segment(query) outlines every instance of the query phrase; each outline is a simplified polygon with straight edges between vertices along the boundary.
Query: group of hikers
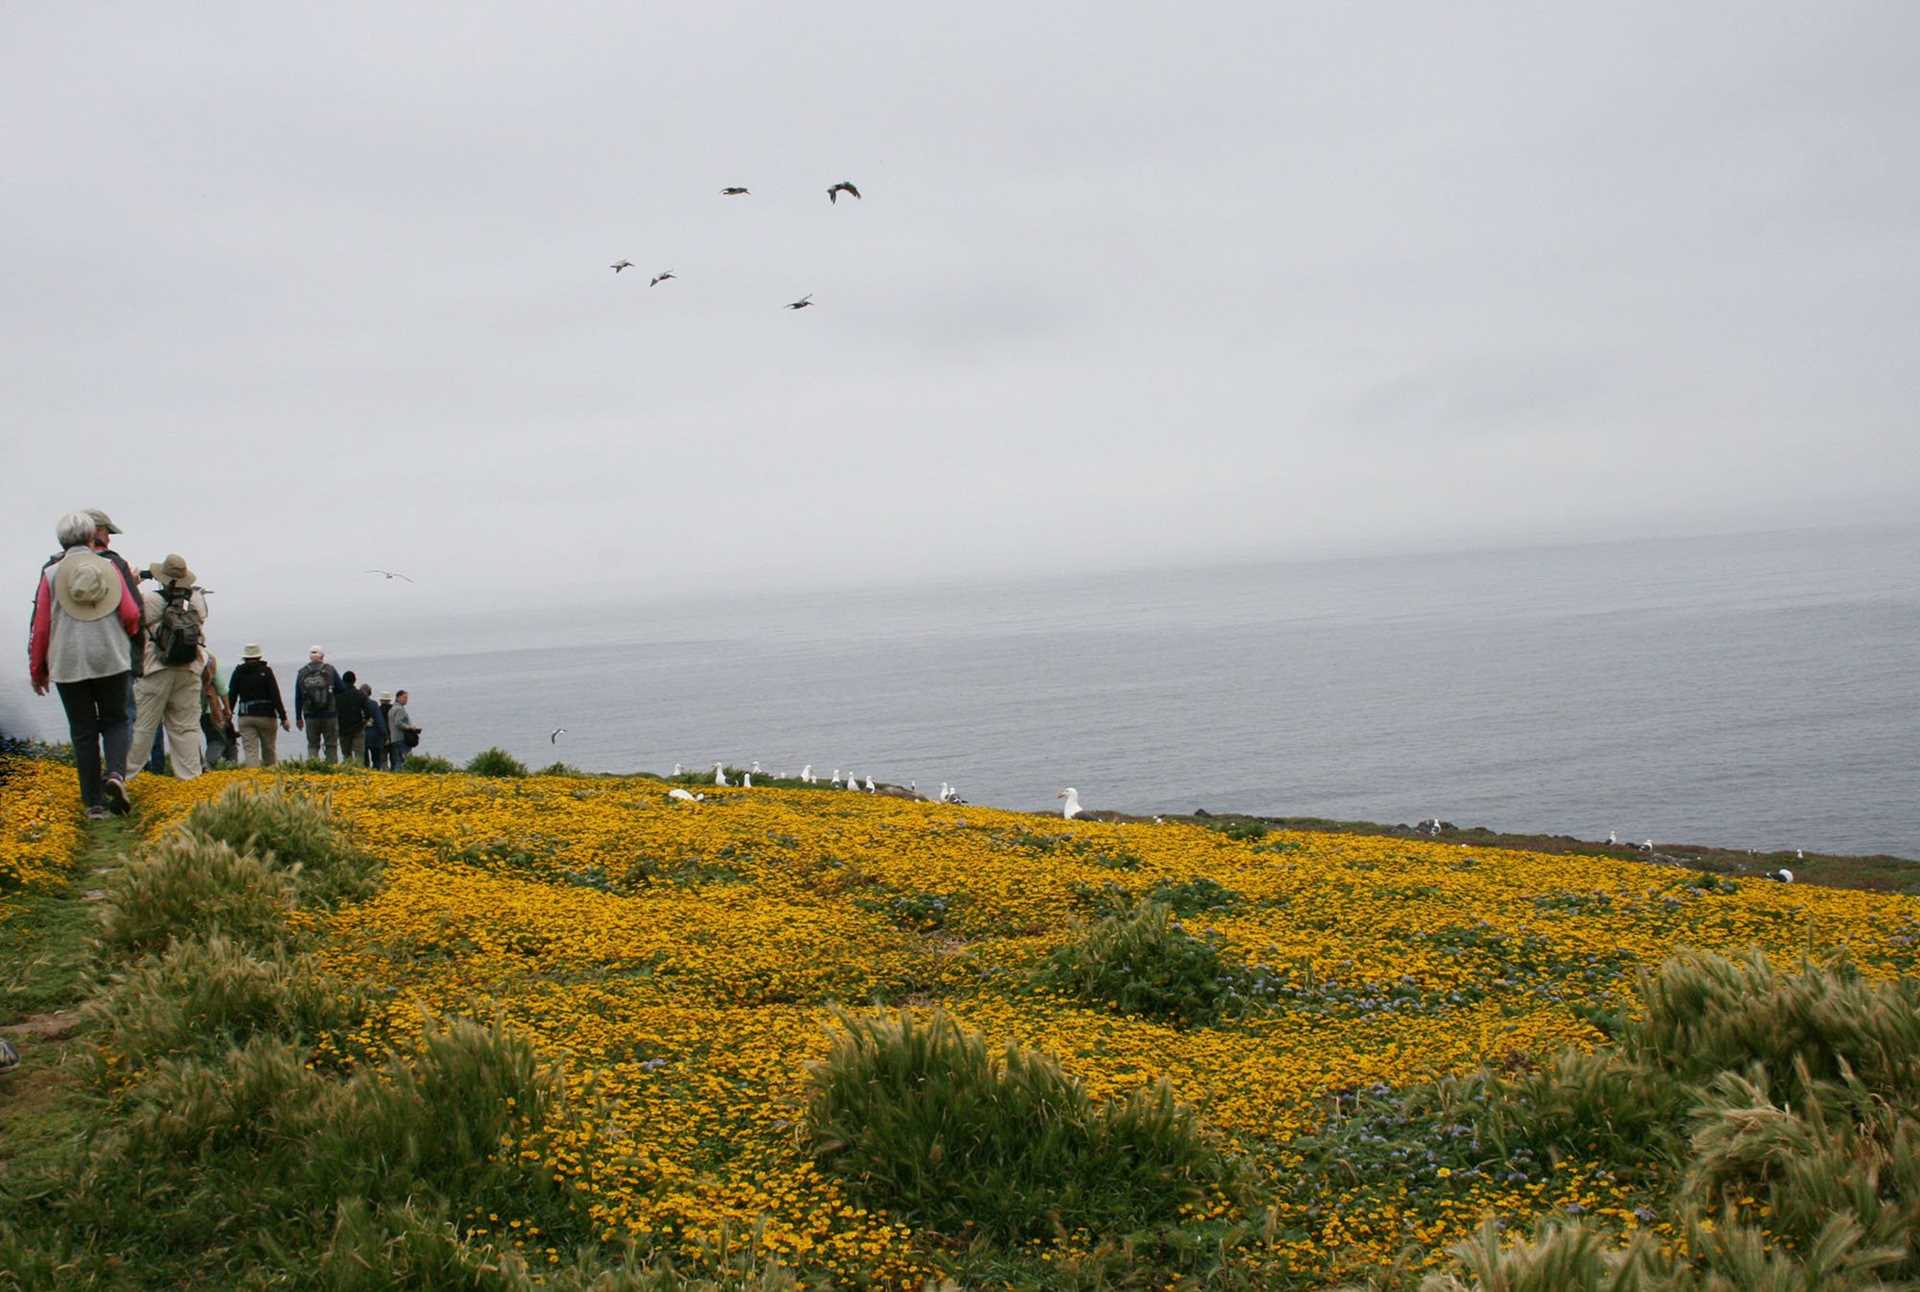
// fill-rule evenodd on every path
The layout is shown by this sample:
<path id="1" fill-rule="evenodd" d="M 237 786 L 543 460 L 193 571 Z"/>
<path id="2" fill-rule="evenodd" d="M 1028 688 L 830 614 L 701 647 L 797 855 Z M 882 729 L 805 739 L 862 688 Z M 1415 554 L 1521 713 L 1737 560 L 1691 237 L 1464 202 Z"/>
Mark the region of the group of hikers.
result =
<path id="1" fill-rule="evenodd" d="M 277 733 L 298 728 L 306 735 L 308 757 L 399 771 L 420 738 L 404 690 L 376 695 L 351 672 L 339 673 L 316 644 L 294 679 L 291 721 L 274 673 L 259 645 L 249 642 L 225 683 L 206 639 L 207 597 L 184 558 L 176 553 L 136 571 L 112 548 L 112 536 L 122 532 L 103 510 L 87 509 L 62 514 L 55 526 L 61 551 L 44 562 L 37 585 L 29 638 L 29 674 L 36 694 L 57 690 L 68 720 L 81 798 L 90 819 L 128 812 L 127 782 L 144 766 L 159 772 L 164 748 L 175 777 L 192 780 L 205 767 L 235 761 L 250 767 L 277 762 Z"/>

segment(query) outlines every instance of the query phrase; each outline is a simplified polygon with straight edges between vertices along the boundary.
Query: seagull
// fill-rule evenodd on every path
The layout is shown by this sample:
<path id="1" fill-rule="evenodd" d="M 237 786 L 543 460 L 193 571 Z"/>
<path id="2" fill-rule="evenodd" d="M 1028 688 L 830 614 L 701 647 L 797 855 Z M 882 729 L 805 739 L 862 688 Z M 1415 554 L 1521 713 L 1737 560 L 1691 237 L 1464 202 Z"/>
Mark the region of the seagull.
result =
<path id="1" fill-rule="evenodd" d="M 730 784 L 725 775 L 723 762 L 716 761 L 714 765 L 714 784 L 718 786 L 727 786 Z"/>
<path id="2" fill-rule="evenodd" d="M 1804 850 L 1796 847 L 1796 860 L 1804 861 Z"/>
<path id="3" fill-rule="evenodd" d="M 758 760 L 753 760 L 750 771 L 755 774 L 761 774 L 762 770 L 761 765 Z"/>
<path id="4" fill-rule="evenodd" d="M 830 780 L 832 787 L 837 788 L 841 788 L 842 780 L 840 770 L 836 767 L 833 771 Z"/>
<path id="5" fill-rule="evenodd" d="M 694 794 L 683 788 L 676 787 L 667 791 L 667 796 L 670 800 L 690 802 L 705 802 L 705 796 L 700 794 Z"/>
<path id="6" fill-rule="evenodd" d="M 860 789 L 858 778 L 850 772 L 847 777 L 845 784 L 845 789 L 856 791 Z"/>
<path id="7" fill-rule="evenodd" d="M 730 197 L 750 195 L 750 190 L 742 186 L 728 186 L 719 191 L 721 195 Z"/>
<path id="8" fill-rule="evenodd" d="M 1610 830 L 1607 842 L 1608 846 L 1617 846 L 1618 842 L 1617 831 Z"/>
<path id="9" fill-rule="evenodd" d="M 677 777 L 684 774 L 683 764 L 676 762 L 673 769 L 672 775 Z"/>
<path id="10" fill-rule="evenodd" d="M 865 779 L 864 790 L 870 793 L 876 792 L 876 785 L 870 773 Z"/>
<path id="11" fill-rule="evenodd" d="M 793 302 L 787 304 L 782 307 L 791 310 L 799 310 L 809 307 L 811 303 L 811 293 Z"/>
<path id="12" fill-rule="evenodd" d="M 1769 873 L 1767 877 L 1776 881 L 1789 884 L 1794 883 L 1794 876 L 1792 870 L 1785 868 L 1781 868 Z"/>
<path id="13" fill-rule="evenodd" d="M 377 569 L 368 569 L 363 572 L 380 574 L 387 580 L 401 579 L 410 583 L 415 581 L 403 573 Z"/>
<path id="14" fill-rule="evenodd" d="M 1642 851 L 1651 854 L 1654 850 L 1654 842 L 1649 838 L 1640 846 Z"/>
<path id="15" fill-rule="evenodd" d="M 622 259 L 611 264 L 610 266 L 616 274 L 623 271 L 625 268 L 632 267 L 633 261 Z"/>
<path id="16" fill-rule="evenodd" d="M 668 270 L 654 276 L 650 281 L 649 286 L 656 286 L 659 282 L 678 278 L 675 272 Z"/>
<path id="17" fill-rule="evenodd" d="M 803 783 L 814 783 L 815 779 L 813 773 L 812 764 L 808 763 L 802 769 L 799 778 Z"/>
<path id="18" fill-rule="evenodd" d="M 831 203 L 837 204 L 837 197 L 840 192 L 845 192 L 858 200 L 863 196 L 851 180 L 844 180 L 830 186 L 826 191 Z"/>
<path id="19" fill-rule="evenodd" d="M 947 782 L 941 782 L 936 801 L 943 803 L 949 801 L 950 788 Z"/>
<path id="20" fill-rule="evenodd" d="M 553 730 L 550 734 L 550 744 L 557 744 L 557 737 L 561 734 L 565 734 L 566 730 L 563 726 Z"/>
<path id="21" fill-rule="evenodd" d="M 1083 811 L 1078 795 L 1077 789 L 1069 787 L 1058 792 L 1055 798 L 1064 800 L 1063 810 L 1063 819 L 1071 819 L 1077 816 Z"/>
<path id="22" fill-rule="evenodd" d="M 748 788 L 752 788 L 752 772 L 743 772 L 742 786 Z"/>

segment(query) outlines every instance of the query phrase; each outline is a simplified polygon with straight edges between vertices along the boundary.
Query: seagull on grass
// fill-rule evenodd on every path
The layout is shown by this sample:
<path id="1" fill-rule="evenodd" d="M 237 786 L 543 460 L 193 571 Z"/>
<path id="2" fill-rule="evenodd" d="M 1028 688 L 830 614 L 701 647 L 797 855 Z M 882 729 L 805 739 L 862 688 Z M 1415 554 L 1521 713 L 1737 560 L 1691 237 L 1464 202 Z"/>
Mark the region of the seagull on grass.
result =
<path id="1" fill-rule="evenodd" d="M 750 195 L 750 190 L 742 186 L 728 186 L 719 191 L 722 196 L 735 197 L 739 196 Z"/>
<path id="2" fill-rule="evenodd" d="M 667 791 L 667 796 L 670 800 L 690 802 L 705 802 L 705 795 L 695 794 L 683 788 L 676 787 Z"/>
<path id="3" fill-rule="evenodd" d="M 861 199 L 862 195 L 851 180 L 843 180 L 830 186 L 826 191 L 831 203 L 837 204 L 838 193 L 844 192 L 856 199 Z"/>
<path id="4" fill-rule="evenodd" d="M 650 281 L 649 287 L 657 286 L 662 281 L 672 280 L 677 278 L 677 274 L 669 269 L 654 276 Z"/>
<path id="5" fill-rule="evenodd" d="M 411 583 L 415 581 L 403 573 L 377 569 L 368 569 L 363 572 L 380 574 L 388 581 L 399 579 Z"/>
<path id="6" fill-rule="evenodd" d="M 1069 787 L 1058 792 L 1055 798 L 1064 800 L 1062 811 L 1063 818 L 1071 819 L 1081 814 L 1082 806 L 1079 800 L 1077 789 Z"/>
<path id="7" fill-rule="evenodd" d="M 714 784 L 717 786 L 728 786 L 730 783 L 725 776 L 724 766 L 722 762 L 716 761 L 714 765 Z"/>
<path id="8" fill-rule="evenodd" d="M 808 294 L 797 300 L 782 307 L 791 310 L 798 310 L 806 308 L 811 305 L 811 293 Z"/>
<path id="9" fill-rule="evenodd" d="M 610 268 L 617 274 L 627 268 L 632 267 L 633 261 L 622 259 L 611 264 Z"/>

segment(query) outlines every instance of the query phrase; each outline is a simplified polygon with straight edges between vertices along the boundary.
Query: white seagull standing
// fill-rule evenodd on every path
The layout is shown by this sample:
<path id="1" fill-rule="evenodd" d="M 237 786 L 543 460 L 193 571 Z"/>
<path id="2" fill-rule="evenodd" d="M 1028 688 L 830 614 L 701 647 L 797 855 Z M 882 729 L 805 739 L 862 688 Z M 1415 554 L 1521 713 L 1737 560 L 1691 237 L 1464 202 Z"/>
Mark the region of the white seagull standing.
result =
<path id="1" fill-rule="evenodd" d="M 844 786 L 848 790 L 856 791 L 860 789 L 858 778 L 853 773 L 849 772 Z"/>
<path id="2" fill-rule="evenodd" d="M 799 778 L 801 782 L 810 784 L 815 782 L 812 765 L 813 764 L 809 763 L 802 767 Z"/>
<path id="3" fill-rule="evenodd" d="M 723 762 L 716 761 L 714 765 L 714 782 L 716 786 L 727 786 L 730 784 L 725 775 Z"/>
<path id="4" fill-rule="evenodd" d="M 1618 842 L 1617 831 L 1610 830 L 1607 842 L 1608 846 L 1617 846 Z"/>
<path id="5" fill-rule="evenodd" d="M 752 788 L 752 771 L 743 772 L 742 786 L 748 788 Z"/>
<path id="6" fill-rule="evenodd" d="M 1072 819 L 1080 814 L 1083 810 L 1078 795 L 1077 789 L 1069 787 L 1058 792 L 1055 798 L 1064 800 L 1062 812 L 1064 819 Z"/>
<path id="7" fill-rule="evenodd" d="M 870 773 L 865 779 L 864 790 L 870 793 L 877 792 L 877 788 L 873 778 Z"/>
<path id="8" fill-rule="evenodd" d="M 755 774 L 762 774 L 761 763 L 757 760 L 753 760 L 750 771 Z"/>
<path id="9" fill-rule="evenodd" d="M 831 772 L 830 785 L 834 788 L 840 788 L 842 784 L 842 779 L 840 771 L 837 767 Z"/>

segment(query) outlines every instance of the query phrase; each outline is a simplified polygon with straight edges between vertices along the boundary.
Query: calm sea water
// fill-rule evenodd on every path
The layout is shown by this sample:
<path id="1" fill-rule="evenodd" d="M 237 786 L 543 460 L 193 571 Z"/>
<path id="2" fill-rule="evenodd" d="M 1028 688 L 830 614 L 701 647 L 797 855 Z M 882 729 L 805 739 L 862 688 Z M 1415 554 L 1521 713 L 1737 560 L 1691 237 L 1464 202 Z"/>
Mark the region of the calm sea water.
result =
<path id="1" fill-rule="evenodd" d="M 761 762 L 768 770 L 846 769 L 928 789 L 947 779 L 973 802 L 1038 809 L 1071 784 L 1089 806 L 1144 811 L 1230 810 L 1396 821 L 1438 816 L 1460 824 L 1664 841 L 1920 855 L 1920 528 L 1806 532 L 1405 558 L 1227 567 L 1022 584 L 771 597 L 659 607 L 552 627 L 565 644 L 399 658 L 341 658 L 378 685 L 408 685 L 431 750 L 459 759 L 497 743 L 537 765 L 559 757 L 587 769 L 628 770 Z"/>
<path id="2" fill-rule="evenodd" d="M 460 652 L 382 656 L 343 648 L 333 658 L 383 688 L 410 687 L 428 750 L 461 760 L 496 743 L 538 766 L 558 757 L 589 770 L 667 770 L 676 762 L 850 769 L 929 790 L 946 779 L 972 802 L 1041 809 L 1072 784 L 1088 806 L 1142 811 L 1237 810 L 1399 822 L 1437 816 L 1464 825 L 1763 848 L 1920 854 L 1920 527 L 1820 531 L 1407 558 L 1239 566 L 1004 585 L 746 598 L 597 612 L 523 629 L 541 639 L 502 642 L 467 636 Z"/>

